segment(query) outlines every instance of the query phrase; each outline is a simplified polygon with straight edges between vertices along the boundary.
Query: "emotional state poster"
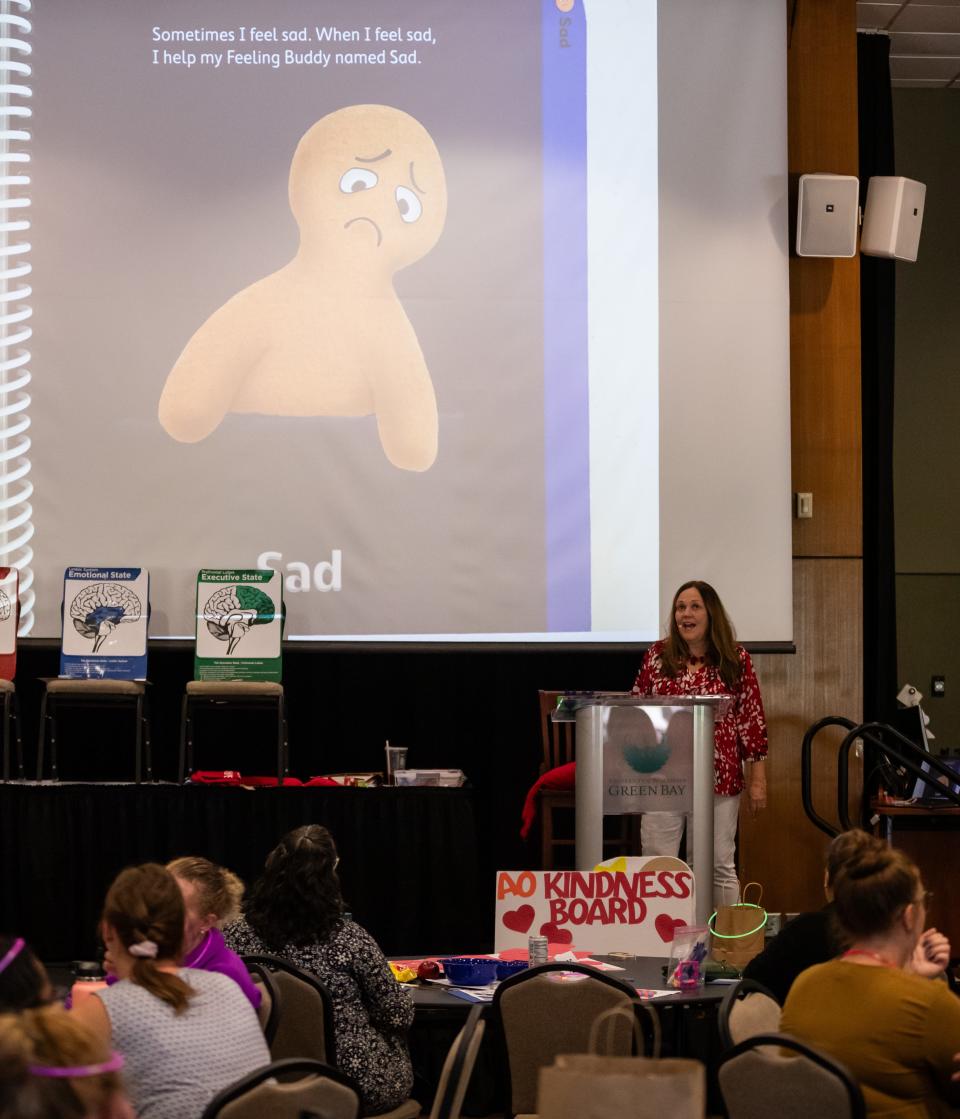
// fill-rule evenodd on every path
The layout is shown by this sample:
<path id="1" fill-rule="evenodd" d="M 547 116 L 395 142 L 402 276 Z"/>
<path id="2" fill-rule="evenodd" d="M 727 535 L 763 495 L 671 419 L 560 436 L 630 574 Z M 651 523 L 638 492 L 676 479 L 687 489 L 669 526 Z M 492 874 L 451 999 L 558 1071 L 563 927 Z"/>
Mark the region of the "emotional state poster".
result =
<path id="1" fill-rule="evenodd" d="M 195 571 L 218 562 L 273 569 L 284 575 L 290 635 L 471 634 L 590 630 L 590 586 L 586 382 L 585 17 L 574 0 L 487 0 L 479 5 L 434 0 L 345 2 L 170 0 L 161 5 L 53 0 L 34 12 L 34 237 L 35 504 L 38 570 L 69 553 L 134 552 L 153 572 L 156 634 L 192 634 Z M 40 577 L 37 633 L 56 632 L 58 596 Z"/>

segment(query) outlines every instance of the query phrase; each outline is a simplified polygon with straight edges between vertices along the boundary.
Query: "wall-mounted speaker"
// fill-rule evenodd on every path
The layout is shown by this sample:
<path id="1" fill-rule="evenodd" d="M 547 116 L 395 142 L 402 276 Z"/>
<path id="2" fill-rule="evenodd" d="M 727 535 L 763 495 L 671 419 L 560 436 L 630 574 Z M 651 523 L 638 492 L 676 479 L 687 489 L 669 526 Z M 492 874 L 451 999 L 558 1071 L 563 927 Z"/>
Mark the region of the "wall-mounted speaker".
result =
<path id="1" fill-rule="evenodd" d="M 857 243 L 859 181 L 855 176 L 816 173 L 801 175 L 799 181 L 796 250 L 798 256 L 823 257 L 852 257 L 856 255 Z"/>
<path id="2" fill-rule="evenodd" d="M 878 176 L 869 178 L 861 239 L 861 253 L 904 261 L 916 261 L 923 216 L 926 189 L 925 184 L 899 176 Z"/>

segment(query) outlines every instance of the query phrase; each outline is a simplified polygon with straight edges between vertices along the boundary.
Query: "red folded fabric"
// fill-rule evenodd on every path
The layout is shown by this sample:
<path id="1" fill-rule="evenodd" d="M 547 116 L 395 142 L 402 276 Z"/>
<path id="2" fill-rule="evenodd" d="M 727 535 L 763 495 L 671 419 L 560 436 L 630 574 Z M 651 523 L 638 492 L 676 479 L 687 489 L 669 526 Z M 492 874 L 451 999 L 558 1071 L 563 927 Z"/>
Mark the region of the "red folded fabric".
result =
<path id="1" fill-rule="evenodd" d="M 528 792 L 522 811 L 521 838 L 526 839 L 535 821 L 537 813 L 537 796 L 541 789 L 562 790 L 567 791 L 574 790 L 575 784 L 576 762 L 571 762 L 548 771 L 540 777 Z"/>
<path id="2" fill-rule="evenodd" d="M 311 778 L 304 783 L 306 787 L 313 787 L 317 786 L 326 787 L 342 787 L 338 782 L 328 777 L 318 776 Z"/>
<path id="3" fill-rule="evenodd" d="M 237 771 L 194 771 L 190 777 L 191 783 L 227 785 L 237 786 L 243 783 L 242 775 Z"/>
<path id="4" fill-rule="evenodd" d="M 254 776 L 244 775 L 241 782 L 243 785 L 251 787 L 276 787 L 278 783 L 277 776 Z M 285 777 L 283 780 L 283 787 L 302 787 L 303 783 L 298 779 L 294 777 Z"/>
<path id="5" fill-rule="evenodd" d="M 190 778 L 191 782 L 201 784 L 256 787 L 277 787 L 278 780 L 276 776 L 253 776 L 243 775 L 237 771 L 194 771 Z M 285 777 L 283 783 L 284 787 L 302 787 L 303 782 L 294 777 Z"/>

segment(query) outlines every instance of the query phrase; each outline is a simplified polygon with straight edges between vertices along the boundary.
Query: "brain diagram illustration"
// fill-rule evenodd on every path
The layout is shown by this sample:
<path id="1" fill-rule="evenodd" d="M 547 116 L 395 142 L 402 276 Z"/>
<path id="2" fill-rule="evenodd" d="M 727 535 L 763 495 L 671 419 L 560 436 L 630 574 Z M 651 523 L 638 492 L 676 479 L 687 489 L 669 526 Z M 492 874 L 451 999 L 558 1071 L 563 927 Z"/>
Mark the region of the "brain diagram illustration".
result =
<path id="1" fill-rule="evenodd" d="M 280 416 L 375 416 L 383 452 L 395 467 L 417 472 L 430 468 L 438 451 L 438 414 L 433 384 L 417 336 L 393 287 L 393 274 L 425 256 L 439 239 L 446 219 L 447 197 L 443 167 L 434 141 L 419 121 L 398 109 L 380 105 L 353 105 L 328 114 L 307 130 L 295 150 L 289 174 L 289 203 L 301 233 L 297 253 L 287 265 L 239 292 L 213 313 L 189 340 L 168 376 L 158 405 L 159 422 L 176 441 L 191 443 L 205 439 L 230 412 Z"/>
<path id="2" fill-rule="evenodd" d="M 12 605 L 9 597 L 4 591 L 0 590 L 0 621 L 6 621 L 11 617 L 12 611 Z"/>
<path id="3" fill-rule="evenodd" d="M 72 600 L 69 611 L 74 627 L 82 636 L 94 640 L 93 652 L 98 653 L 105 639 L 121 624 L 134 622 L 140 619 L 143 607 L 140 598 L 129 588 L 117 583 L 102 582 L 85 586 Z"/>
<path id="4" fill-rule="evenodd" d="M 273 599 L 255 587 L 240 584 L 220 588 L 207 600 L 202 609 L 202 615 L 208 630 L 218 640 L 227 642 L 227 654 L 231 656 L 240 641 L 252 626 L 267 624 L 275 619 L 275 609 Z"/>

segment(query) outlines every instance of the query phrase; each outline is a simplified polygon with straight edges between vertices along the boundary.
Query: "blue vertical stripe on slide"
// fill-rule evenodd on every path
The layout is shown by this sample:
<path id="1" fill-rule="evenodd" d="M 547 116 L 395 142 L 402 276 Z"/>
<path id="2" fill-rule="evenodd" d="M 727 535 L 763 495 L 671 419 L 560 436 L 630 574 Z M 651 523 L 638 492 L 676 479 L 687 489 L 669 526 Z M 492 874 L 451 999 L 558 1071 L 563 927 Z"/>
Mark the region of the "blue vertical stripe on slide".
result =
<path id="1" fill-rule="evenodd" d="M 586 68 L 586 21 L 581 0 L 542 0 L 543 239 L 544 243 L 544 421 L 547 632 L 591 630 L 588 334 Z"/>

